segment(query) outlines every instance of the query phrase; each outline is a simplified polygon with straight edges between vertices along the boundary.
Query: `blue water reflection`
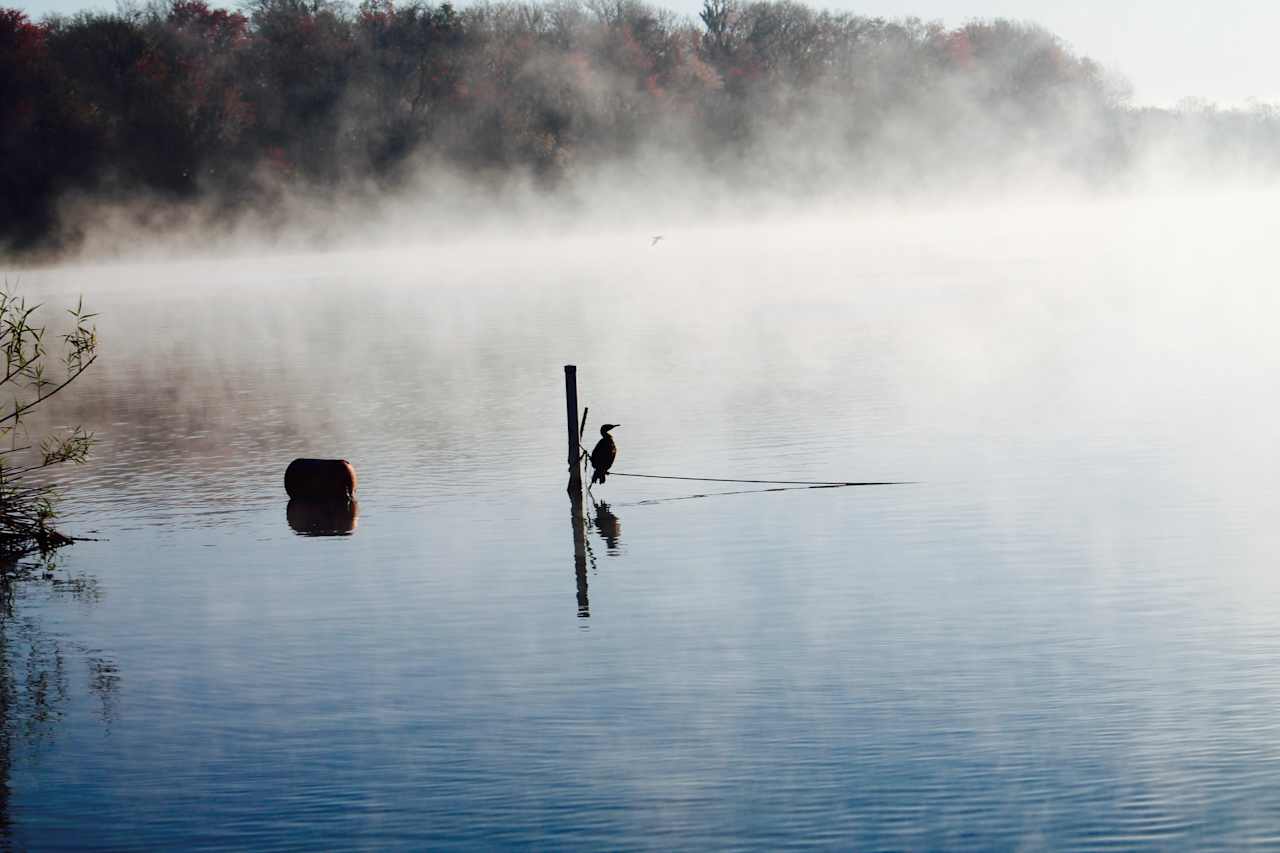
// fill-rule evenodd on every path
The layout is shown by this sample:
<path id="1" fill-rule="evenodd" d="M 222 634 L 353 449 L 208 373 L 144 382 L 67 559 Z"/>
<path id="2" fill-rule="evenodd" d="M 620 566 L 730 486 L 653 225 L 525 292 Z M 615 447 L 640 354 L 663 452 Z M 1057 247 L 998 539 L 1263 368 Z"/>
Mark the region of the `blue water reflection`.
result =
<path id="1" fill-rule="evenodd" d="M 66 596 L 40 577 L 17 582 L 4 617 L 6 828 L 14 847 L 321 849 L 838 847 L 843 849 L 1178 848 L 1269 846 L 1280 840 L 1280 735 L 1273 467 L 1264 441 L 1231 424 L 1270 382 L 1266 371 L 1230 372 L 1229 365 L 1273 357 L 1224 327 L 1216 338 L 1216 383 L 1165 382 L 1162 363 L 1189 365 L 1207 333 L 1174 326 L 1160 348 L 1132 333 L 1136 300 L 1099 304 L 1067 274 L 1042 285 L 1059 307 L 1048 319 L 1016 282 L 919 278 L 902 291 L 790 287 L 784 312 L 773 289 L 742 295 L 732 315 L 716 318 L 655 306 L 652 279 L 621 280 L 603 328 L 577 322 L 593 280 L 362 286 L 360 311 L 351 311 L 352 280 L 333 273 L 290 284 L 252 282 L 211 297 L 106 288 L 94 301 L 107 350 L 100 380 L 56 413 L 102 435 L 95 463 L 68 477 L 68 525 L 101 538 L 66 549 L 52 577 L 93 592 Z M 593 416 L 627 423 L 620 470 L 786 479 L 912 480 L 899 487 L 762 491 L 610 478 L 574 518 L 564 492 L 561 366 L 572 351 Z M 360 509 L 337 519 L 283 507 L 282 466 L 297 456 L 349 457 L 360 471 Z M 1036 328 L 1008 354 L 983 344 L 1011 328 Z M 1199 292 L 1182 292 L 1180 317 L 1194 327 Z M 970 313 L 973 301 L 1004 314 Z"/>

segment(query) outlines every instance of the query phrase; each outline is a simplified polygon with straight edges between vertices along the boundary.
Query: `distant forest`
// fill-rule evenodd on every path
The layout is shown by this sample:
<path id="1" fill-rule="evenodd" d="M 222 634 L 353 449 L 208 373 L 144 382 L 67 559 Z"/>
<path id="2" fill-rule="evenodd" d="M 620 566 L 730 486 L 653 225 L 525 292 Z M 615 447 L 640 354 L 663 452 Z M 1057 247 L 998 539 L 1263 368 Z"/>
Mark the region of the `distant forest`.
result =
<path id="1" fill-rule="evenodd" d="M 822 182 L 837 174 L 852 184 L 1031 161 L 1090 180 L 1121 173 L 1153 145 L 1209 151 L 1229 161 L 1272 165 L 1280 155 L 1280 117 L 1270 108 L 1224 111 L 1202 106 L 1179 110 L 1131 109 L 1124 83 L 1038 26 L 1002 20 L 976 21 L 955 29 L 914 19 L 892 20 L 818 10 L 787 0 L 707 0 L 698 18 L 684 17 L 632 0 L 558 0 L 466 6 L 369 0 L 356 7 L 331 0 L 252 0 L 238 12 L 212 7 L 201 0 L 171 2 L 33 21 L 20 10 L 0 9 L 0 245 L 16 249 L 47 246 L 68 238 L 59 223 L 59 202 L 67 197 L 198 202 L 231 215 L 246 205 L 265 205 L 290 186 L 339 188 L 350 183 L 391 189 L 428 164 L 489 180 L 516 173 L 552 188 L 576 172 L 646 154 L 672 153 L 689 169 L 746 181 Z"/>

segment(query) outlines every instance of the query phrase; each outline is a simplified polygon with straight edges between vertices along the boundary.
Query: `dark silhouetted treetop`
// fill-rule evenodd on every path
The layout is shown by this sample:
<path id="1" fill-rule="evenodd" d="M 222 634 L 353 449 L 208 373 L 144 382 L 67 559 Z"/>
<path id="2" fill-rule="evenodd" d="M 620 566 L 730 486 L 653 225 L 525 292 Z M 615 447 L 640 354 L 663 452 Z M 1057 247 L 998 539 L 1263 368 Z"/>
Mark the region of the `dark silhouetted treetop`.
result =
<path id="1" fill-rule="evenodd" d="M 492 2 L 465 6 L 386 0 L 250 0 L 241 12 L 212 7 L 202 0 L 171 0 L 111 13 L 91 12 L 34 22 L 20 10 L 0 9 L 0 199 L 0 244 L 20 248 L 74 239 L 57 218 L 59 201 L 67 197 L 196 201 L 226 212 L 269 206 L 286 188 L 398 187 L 407 173 L 425 161 L 480 175 L 533 175 L 546 187 L 582 169 L 619 162 L 647 147 L 675 151 L 683 163 L 740 184 L 777 179 L 860 182 L 882 179 L 885 174 L 999 169 L 1025 159 L 1092 178 L 1122 171 L 1136 148 L 1155 135 L 1184 135 L 1228 157 L 1276 161 L 1280 131 L 1274 114 L 1135 110 L 1126 107 L 1126 84 L 1037 25 L 1002 20 L 974 21 L 954 29 L 912 18 L 893 20 L 817 9 L 789 0 L 708 0 L 694 19 L 634 0 L 550 0 L 538 3 Z"/>

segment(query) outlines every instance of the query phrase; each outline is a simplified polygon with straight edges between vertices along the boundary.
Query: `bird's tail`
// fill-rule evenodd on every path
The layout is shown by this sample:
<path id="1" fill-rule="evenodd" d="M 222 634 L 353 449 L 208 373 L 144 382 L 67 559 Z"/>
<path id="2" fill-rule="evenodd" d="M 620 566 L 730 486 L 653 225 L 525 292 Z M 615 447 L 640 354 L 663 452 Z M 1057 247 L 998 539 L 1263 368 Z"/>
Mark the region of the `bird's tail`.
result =
<path id="1" fill-rule="evenodd" d="M 607 472 L 600 469 L 595 469 L 592 478 L 592 483 L 598 483 L 603 484 L 605 481 Z"/>

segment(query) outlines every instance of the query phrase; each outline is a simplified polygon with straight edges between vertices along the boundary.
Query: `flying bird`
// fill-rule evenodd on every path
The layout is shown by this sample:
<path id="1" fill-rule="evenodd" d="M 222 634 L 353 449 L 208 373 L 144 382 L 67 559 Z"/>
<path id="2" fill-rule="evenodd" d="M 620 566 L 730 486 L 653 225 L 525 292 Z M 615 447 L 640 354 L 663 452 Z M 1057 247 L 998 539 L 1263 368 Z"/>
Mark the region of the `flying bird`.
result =
<path id="1" fill-rule="evenodd" d="M 601 437 L 590 454 L 590 460 L 594 471 L 591 483 L 604 483 L 608 472 L 616 458 L 617 448 L 613 438 L 609 435 L 609 431 L 619 426 L 619 424 L 603 424 L 600 428 Z"/>
<path id="2" fill-rule="evenodd" d="M 664 235 L 656 235 L 651 238 L 651 248 L 657 245 L 660 241 L 664 239 Z"/>

